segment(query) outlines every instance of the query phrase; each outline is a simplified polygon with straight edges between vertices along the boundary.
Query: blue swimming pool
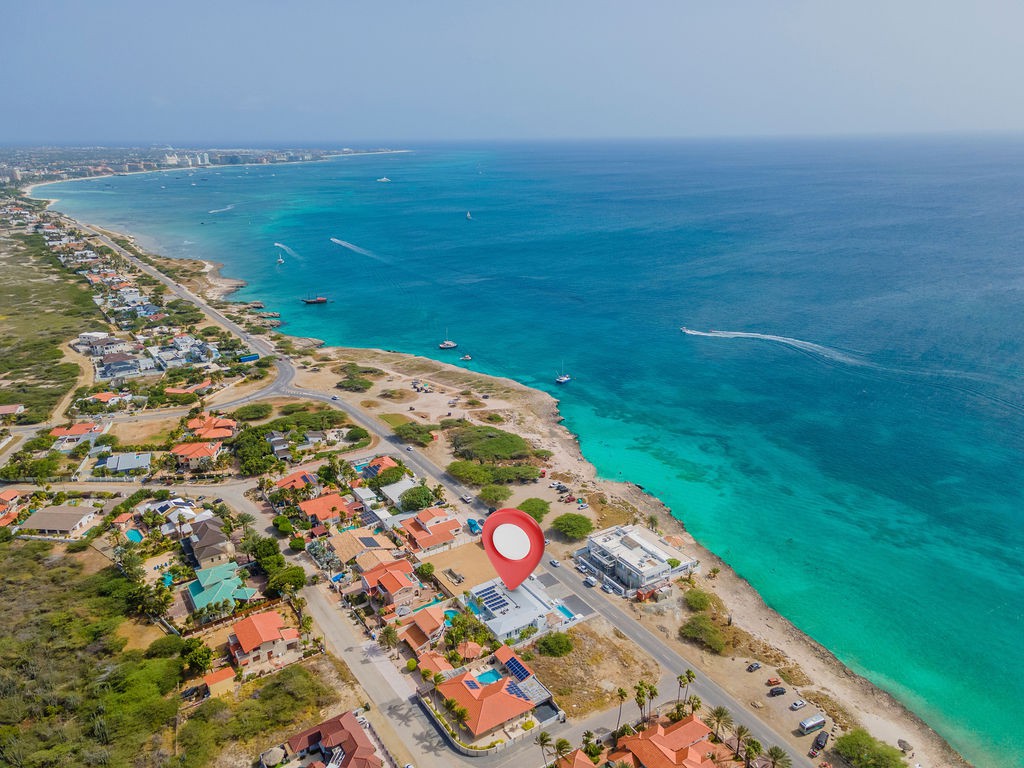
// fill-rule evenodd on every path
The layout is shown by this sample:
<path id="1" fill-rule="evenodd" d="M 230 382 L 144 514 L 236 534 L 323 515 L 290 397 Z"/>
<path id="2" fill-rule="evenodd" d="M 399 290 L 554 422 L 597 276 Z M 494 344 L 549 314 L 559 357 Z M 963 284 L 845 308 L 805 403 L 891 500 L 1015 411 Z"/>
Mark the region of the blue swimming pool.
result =
<path id="1" fill-rule="evenodd" d="M 475 677 L 475 679 L 482 684 L 487 685 L 498 681 L 502 679 L 502 675 L 497 669 L 491 669 Z"/>
<path id="2" fill-rule="evenodd" d="M 475 615 L 480 615 L 480 608 L 473 601 L 469 601 L 467 606 L 471 612 Z"/>
<path id="3" fill-rule="evenodd" d="M 453 617 L 458 615 L 460 611 L 453 609 L 449 609 L 444 612 L 445 622 L 446 626 L 451 626 L 451 621 Z"/>
<path id="4" fill-rule="evenodd" d="M 141 543 L 144 537 L 142 533 L 136 529 L 128 529 L 125 533 L 126 538 L 135 543 Z"/>
<path id="5" fill-rule="evenodd" d="M 171 573 L 165 572 L 163 575 L 163 583 L 166 587 L 170 587 L 173 583 L 173 577 Z"/>
<path id="6" fill-rule="evenodd" d="M 563 605 L 558 605 L 558 611 L 564 615 L 568 620 L 572 620 L 575 618 L 575 614 Z"/>

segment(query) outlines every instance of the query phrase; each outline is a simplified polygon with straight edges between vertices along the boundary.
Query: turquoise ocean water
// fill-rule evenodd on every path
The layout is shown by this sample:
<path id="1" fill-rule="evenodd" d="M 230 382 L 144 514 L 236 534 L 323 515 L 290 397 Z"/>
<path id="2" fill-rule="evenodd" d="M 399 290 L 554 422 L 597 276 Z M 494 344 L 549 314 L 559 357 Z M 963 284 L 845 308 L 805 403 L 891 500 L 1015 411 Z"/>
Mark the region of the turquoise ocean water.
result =
<path id="1" fill-rule="evenodd" d="M 473 370 L 504 375 L 557 394 L 567 423 L 603 476 L 637 482 L 664 500 L 694 535 L 752 583 L 768 603 L 858 671 L 898 696 L 977 765 L 1024 765 L 1024 731 L 1019 722 L 1024 689 L 1016 662 L 1024 637 L 1024 461 L 1024 346 L 1024 141 L 935 140 L 434 146 L 403 154 L 348 157 L 307 165 L 204 169 L 65 183 L 39 188 L 70 215 L 135 234 L 143 244 L 167 255 L 221 260 L 225 274 L 249 281 L 237 298 L 262 300 L 285 320 L 284 331 L 340 344 L 394 349 L 454 361 L 468 351 Z M 326 306 L 304 307 L 298 299 L 314 292 L 334 299 Z M 762 336 L 686 336 L 679 327 Z M 436 349 L 446 333 L 461 344 L 455 353 Z M 560 389 L 552 380 L 563 365 L 574 381 Z"/>

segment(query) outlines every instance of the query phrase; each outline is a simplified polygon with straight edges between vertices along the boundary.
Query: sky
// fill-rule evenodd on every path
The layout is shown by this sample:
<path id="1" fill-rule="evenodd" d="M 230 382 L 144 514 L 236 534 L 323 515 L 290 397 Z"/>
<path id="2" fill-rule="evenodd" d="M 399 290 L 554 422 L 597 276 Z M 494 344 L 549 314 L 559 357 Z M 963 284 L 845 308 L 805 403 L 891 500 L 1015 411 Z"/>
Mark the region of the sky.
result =
<path id="1" fill-rule="evenodd" d="M 521 0 L 502 2 L 451 0 L 293 0 L 176 0 L 173 4 L 114 0 L 2 1 L 0 144 L 152 143 L 262 145 L 317 144 L 326 146 L 442 140 L 774 136 L 1005 132 L 1024 131 L 1020 80 L 1024 69 L 1024 4 L 1013 0 Z"/>

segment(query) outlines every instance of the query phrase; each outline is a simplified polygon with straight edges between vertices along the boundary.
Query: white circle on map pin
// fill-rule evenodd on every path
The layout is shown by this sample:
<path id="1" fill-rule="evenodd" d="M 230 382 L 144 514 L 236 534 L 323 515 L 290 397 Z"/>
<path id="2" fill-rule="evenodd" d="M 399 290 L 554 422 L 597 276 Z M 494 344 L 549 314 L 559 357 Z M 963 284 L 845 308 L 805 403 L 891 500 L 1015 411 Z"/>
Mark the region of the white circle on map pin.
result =
<path id="1" fill-rule="evenodd" d="M 530 539 L 526 531 L 514 524 L 505 523 L 498 526 L 493 532 L 492 541 L 494 547 L 502 557 L 511 560 L 521 560 L 529 554 L 531 545 Z"/>

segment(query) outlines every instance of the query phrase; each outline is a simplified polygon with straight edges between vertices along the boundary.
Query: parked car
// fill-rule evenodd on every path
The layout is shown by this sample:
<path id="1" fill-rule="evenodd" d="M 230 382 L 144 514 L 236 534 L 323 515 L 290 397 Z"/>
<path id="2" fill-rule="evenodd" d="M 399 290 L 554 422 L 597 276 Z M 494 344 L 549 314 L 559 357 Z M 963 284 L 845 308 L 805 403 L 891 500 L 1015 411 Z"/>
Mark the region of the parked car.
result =
<path id="1" fill-rule="evenodd" d="M 335 395 L 334 395 L 331 397 L 332 401 L 337 401 L 339 400 L 339 396 Z"/>
<path id="2" fill-rule="evenodd" d="M 461 501 L 468 504 L 473 502 L 473 498 L 471 495 L 467 494 L 460 497 Z"/>
<path id="3" fill-rule="evenodd" d="M 777 677 L 770 677 L 766 682 L 766 686 L 777 686 L 781 685 L 781 680 Z"/>
<path id="4" fill-rule="evenodd" d="M 761 669 L 761 664 L 757 662 L 754 662 L 747 666 L 746 671 L 749 673 L 751 673 Z"/>
<path id="5" fill-rule="evenodd" d="M 588 576 L 583 582 L 586 587 L 595 587 L 598 583 L 597 579 L 593 576 Z"/>
<path id="6" fill-rule="evenodd" d="M 560 567 L 560 562 L 556 559 L 551 559 L 550 561 L 549 559 L 549 564 L 553 567 L 557 568 Z"/>
<path id="7" fill-rule="evenodd" d="M 782 696 L 786 694 L 786 688 L 779 686 L 770 689 L 768 693 L 768 697 L 775 697 Z"/>
<path id="8" fill-rule="evenodd" d="M 801 709 L 805 707 L 807 702 L 803 699 L 799 699 L 790 704 L 790 709 L 794 711 Z"/>
<path id="9" fill-rule="evenodd" d="M 822 731 L 816 737 L 808 754 L 812 757 L 816 757 L 822 749 L 826 746 L 829 736 L 827 732 Z"/>
<path id="10" fill-rule="evenodd" d="M 589 571 L 588 567 L 583 563 L 578 563 L 575 568 L 581 573 L 587 574 Z"/>

